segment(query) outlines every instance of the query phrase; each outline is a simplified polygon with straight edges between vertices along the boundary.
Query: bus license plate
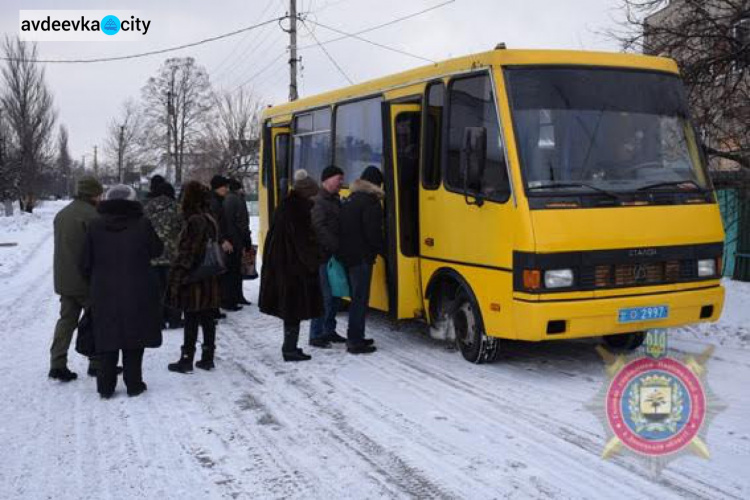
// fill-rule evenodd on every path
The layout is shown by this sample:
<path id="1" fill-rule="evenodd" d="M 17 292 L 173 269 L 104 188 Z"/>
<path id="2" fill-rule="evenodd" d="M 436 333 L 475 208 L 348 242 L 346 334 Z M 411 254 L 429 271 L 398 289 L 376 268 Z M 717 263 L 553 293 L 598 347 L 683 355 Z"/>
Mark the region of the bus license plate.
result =
<path id="1" fill-rule="evenodd" d="M 668 318 L 669 314 L 669 306 L 650 306 L 648 307 L 624 308 L 619 310 L 618 317 L 618 323 L 625 323 L 647 321 L 663 319 Z"/>

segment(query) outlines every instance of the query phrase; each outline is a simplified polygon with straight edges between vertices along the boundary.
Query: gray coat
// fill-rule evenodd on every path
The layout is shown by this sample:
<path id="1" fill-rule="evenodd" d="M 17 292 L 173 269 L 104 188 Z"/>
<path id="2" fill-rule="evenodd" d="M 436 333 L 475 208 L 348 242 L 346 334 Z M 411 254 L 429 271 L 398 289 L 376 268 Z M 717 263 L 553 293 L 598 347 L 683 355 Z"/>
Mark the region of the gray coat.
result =
<path id="1" fill-rule="evenodd" d="M 86 236 L 90 223 L 100 216 L 93 204 L 87 201 L 76 199 L 69 204 L 58 213 L 54 220 L 54 251 L 53 268 L 55 293 L 68 296 L 86 297 L 89 293 L 89 286 L 79 267 L 83 253 Z"/>
<path id="2" fill-rule="evenodd" d="M 312 198 L 314 204 L 311 214 L 313 228 L 325 262 L 339 250 L 340 221 L 341 202 L 338 194 L 332 194 L 324 189 L 320 189 L 317 195 Z"/>

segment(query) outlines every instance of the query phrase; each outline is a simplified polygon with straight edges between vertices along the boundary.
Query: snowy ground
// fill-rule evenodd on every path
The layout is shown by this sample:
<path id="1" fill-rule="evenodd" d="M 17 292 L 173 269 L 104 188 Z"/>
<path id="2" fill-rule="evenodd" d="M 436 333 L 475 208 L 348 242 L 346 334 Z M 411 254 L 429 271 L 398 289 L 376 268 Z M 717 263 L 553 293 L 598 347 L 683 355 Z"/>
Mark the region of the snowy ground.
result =
<path id="1" fill-rule="evenodd" d="M 410 323 L 396 330 L 382 316 L 372 315 L 370 332 L 380 348 L 374 356 L 349 356 L 340 348 L 313 351 L 313 361 L 302 364 L 282 363 L 280 321 L 260 315 L 254 305 L 220 323 L 216 371 L 181 375 L 167 372 L 166 364 L 177 359 L 182 332 L 166 331 L 164 347 L 146 353 L 144 370 L 149 389 L 141 398 L 126 398 L 121 385 L 114 400 L 100 401 L 93 380 L 85 377 L 86 360 L 72 352 L 70 365 L 82 378 L 67 385 L 47 380 L 48 350 L 59 305 L 51 287 L 52 217 L 62 204 L 49 202 L 34 215 L 0 220 L 0 243 L 12 241 L 20 244 L 0 250 L 0 498 L 62 499 L 157 498 L 472 498 L 750 498 L 750 306 L 750 285 L 728 282 L 727 312 L 719 323 L 676 332 L 673 344 L 683 352 L 700 352 L 708 342 L 720 344 L 709 364 L 709 384 L 729 407 L 713 421 L 708 433 L 711 461 L 687 455 L 671 463 L 658 480 L 649 479 L 643 462 L 632 457 L 600 458 L 606 436 L 598 420 L 584 407 L 606 382 L 602 363 L 589 342 L 565 342 L 531 345 L 512 343 L 498 363 L 475 367 L 425 336 L 422 326 Z M 255 301 L 258 281 L 246 284 L 246 295 Z"/>

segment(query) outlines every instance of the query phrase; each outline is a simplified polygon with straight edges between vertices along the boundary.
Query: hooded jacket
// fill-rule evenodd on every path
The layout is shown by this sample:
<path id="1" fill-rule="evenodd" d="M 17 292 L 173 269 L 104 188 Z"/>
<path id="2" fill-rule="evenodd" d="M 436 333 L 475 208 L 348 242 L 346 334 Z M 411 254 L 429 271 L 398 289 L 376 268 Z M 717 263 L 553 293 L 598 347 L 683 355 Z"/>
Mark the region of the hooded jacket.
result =
<path id="1" fill-rule="evenodd" d="M 92 307 L 92 321 L 96 351 L 100 353 L 126 349 L 161 346 L 161 299 L 156 275 L 150 265 L 151 259 L 161 254 L 163 245 L 148 219 L 144 218 L 141 203 L 118 199 L 101 202 L 98 208 L 101 217 L 91 223 L 83 253 L 82 272 L 90 280 Z"/>
<path id="2" fill-rule="evenodd" d="M 347 268 L 361 264 L 373 264 L 378 254 L 383 255 L 385 251 L 384 230 L 384 215 L 381 201 L 384 197 L 384 191 L 374 184 L 362 179 L 358 179 L 351 184 L 351 195 L 342 202 L 338 257 Z"/>

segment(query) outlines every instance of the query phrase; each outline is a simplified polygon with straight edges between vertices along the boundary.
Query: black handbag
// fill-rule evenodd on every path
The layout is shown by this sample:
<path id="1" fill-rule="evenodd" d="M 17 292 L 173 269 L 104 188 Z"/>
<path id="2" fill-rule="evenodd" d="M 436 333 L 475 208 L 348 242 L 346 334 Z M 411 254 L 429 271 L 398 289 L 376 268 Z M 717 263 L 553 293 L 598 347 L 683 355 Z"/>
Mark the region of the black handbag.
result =
<path id="1" fill-rule="evenodd" d="M 223 274 L 226 270 L 224 253 L 218 242 L 210 237 L 206 243 L 202 261 L 188 276 L 186 283 L 193 283 L 205 280 L 205 279 Z M 215 222 L 210 216 L 206 215 L 207 219 L 211 221 L 216 229 L 218 235 L 218 229 Z"/>
<path id="2" fill-rule="evenodd" d="M 85 308 L 83 315 L 79 321 L 77 328 L 77 334 L 75 346 L 76 351 L 80 354 L 89 357 L 95 355 L 95 346 L 91 308 Z"/>

